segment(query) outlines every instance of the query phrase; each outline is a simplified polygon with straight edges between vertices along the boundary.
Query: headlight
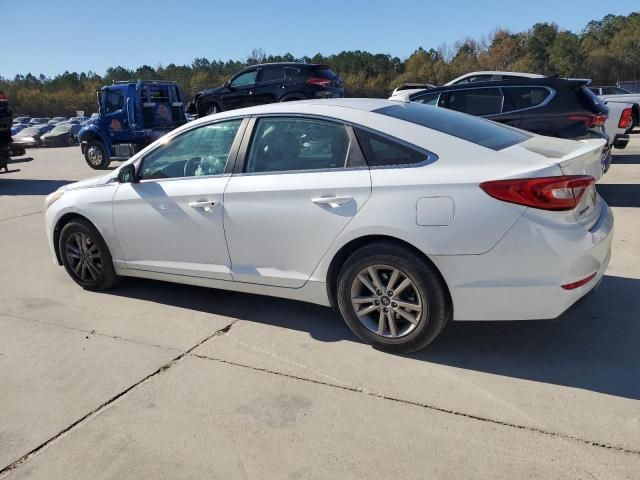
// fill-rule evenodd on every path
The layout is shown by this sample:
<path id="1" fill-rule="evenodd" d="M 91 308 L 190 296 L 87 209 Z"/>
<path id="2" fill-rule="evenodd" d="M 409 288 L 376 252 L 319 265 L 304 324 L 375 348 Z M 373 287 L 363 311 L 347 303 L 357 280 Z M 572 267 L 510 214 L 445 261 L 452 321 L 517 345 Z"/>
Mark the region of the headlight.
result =
<path id="1" fill-rule="evenodd" d="M 59 190 L 52 193 L 45 198 L 45 202 L 44 206 L 45 210 L 47 209 L 55 202 L 63 196 L 64 192 L 63 190 Z"/>

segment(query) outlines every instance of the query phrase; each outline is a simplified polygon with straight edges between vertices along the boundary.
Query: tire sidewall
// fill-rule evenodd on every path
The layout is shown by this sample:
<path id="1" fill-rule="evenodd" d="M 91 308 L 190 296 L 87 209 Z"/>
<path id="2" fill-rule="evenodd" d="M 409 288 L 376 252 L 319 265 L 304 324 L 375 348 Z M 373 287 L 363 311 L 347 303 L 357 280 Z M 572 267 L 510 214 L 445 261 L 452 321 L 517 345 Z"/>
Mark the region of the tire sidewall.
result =
<path id="1" fill-rule="evenodd" d="M 371 255 L 359 255 L 357 251 L 345 264 L 338 277 L 337 293 L 339 309 L 349 328 L 363 341 L 383 350 L 394 352 L 411 352 L 422 348 L 432 341 L 444 327 L 449 315 L 443 315 L 446 310 L 446 301 L 442 293 L 442 287 L 432 269 L 417 257 L 410 259 L 404 256 L 393 253 L 379 253 Z M 419 291 L 424 307 L 418 326 L 406 336 L 395 339 L 380 336 L 371 331 L 360 321 L 353 308 L 350 295 L 352 283 L 359 272 L 369 266 L 381 264 L 398 268 L 412 280 Z"/>
<path id="2" fill-rule="evenodd" d="M 99 232 L 92 226 L 82 221 L 72 221 L 63 227 L 59 238 L 59 242 L 58 246 L 63 265 L 69 276 L 79 285 L 86 289 L 93 290 L 98 290 L 103 288 L 115 278 L 115 272 L 113 268 L 112 259 L 107 246 Z M 87 282 L 76 276 L 68 261 L 66 254 L 66 244 L 69 237 L 75 233 L 83 233 L 88 236 L 97 247 L 101 257 L 102 265 L 99 277 L 94 282 Z"/>
<path id="3" fill-rule="evenodd" d="M 85 160 L 88 165 L 93 169 L 98 170 L 106 169 L 109 165 L 110 161 L 109 157 L 104 146 L 101 142 L 95 141 L 90 141 L 85 150 Z M 89 150 L 93 147 L 100 149 L 102 156 L 102 162 L 97 165 L 92 163 L 89 159 Z"/>

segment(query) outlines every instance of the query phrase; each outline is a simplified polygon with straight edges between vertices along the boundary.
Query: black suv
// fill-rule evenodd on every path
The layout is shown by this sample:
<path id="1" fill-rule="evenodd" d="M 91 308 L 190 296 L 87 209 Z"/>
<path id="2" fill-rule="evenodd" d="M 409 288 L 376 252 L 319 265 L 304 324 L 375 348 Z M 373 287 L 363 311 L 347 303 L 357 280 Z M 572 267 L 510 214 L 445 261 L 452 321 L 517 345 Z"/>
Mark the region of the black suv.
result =
<path id="1" fill-rule="evenodd" d="M 586 87 L 588 81 L 579 79 L 540 78 L 479 82 L 428 89 L 408 95 L 409 101 L 447 108 L 482 117 L 542 135 L 573 139 L 593 137 L 606 138 L 603 127 L 609 110 L 604 103 Z"/>
<path id="2" fill-rule="evenodd" d="M 319 64 L 289 63 L 272 63 L 252 66 L 244 69 L 225 82 L 222 86 L 197 93 L 187 108 L 187 113 L 202 116 L 223 111 L 263 104 L 287 101 L 317 98 L 333 98 L 345 96 L 341 78 L 325 65 Z"/>

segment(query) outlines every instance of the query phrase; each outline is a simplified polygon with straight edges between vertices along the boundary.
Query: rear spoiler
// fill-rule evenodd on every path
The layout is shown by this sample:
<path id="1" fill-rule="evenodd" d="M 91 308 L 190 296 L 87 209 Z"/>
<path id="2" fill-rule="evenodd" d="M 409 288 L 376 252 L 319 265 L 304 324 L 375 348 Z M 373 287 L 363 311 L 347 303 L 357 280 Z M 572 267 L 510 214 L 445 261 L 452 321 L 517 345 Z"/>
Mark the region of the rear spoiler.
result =
<path id="1" fill-rule="evenodd" d="M 561 79 L 565 80 L 573 86 L 591 85 L 592 79 L 588 78 L 574 78 L 560 77 L 559 75 L 555 74 L 556 75 L 552 75 L 545 77 L 548 78 L 557 79 Z"/>

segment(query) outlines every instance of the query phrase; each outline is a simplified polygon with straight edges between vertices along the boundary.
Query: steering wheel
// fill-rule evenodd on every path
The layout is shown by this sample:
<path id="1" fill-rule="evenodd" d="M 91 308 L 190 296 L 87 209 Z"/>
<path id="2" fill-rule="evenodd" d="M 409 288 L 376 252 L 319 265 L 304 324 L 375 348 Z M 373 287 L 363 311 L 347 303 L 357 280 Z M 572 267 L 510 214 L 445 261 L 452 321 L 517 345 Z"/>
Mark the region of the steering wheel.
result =
<path id="1" fill-rule="evenodd" d="M 193 157 L 186 162 L 184 166 L 184 170 L 183 172 L 185 177 L 196 176 L 196 172 L 201 163 L 201 158 L 199 157 Z"/>

